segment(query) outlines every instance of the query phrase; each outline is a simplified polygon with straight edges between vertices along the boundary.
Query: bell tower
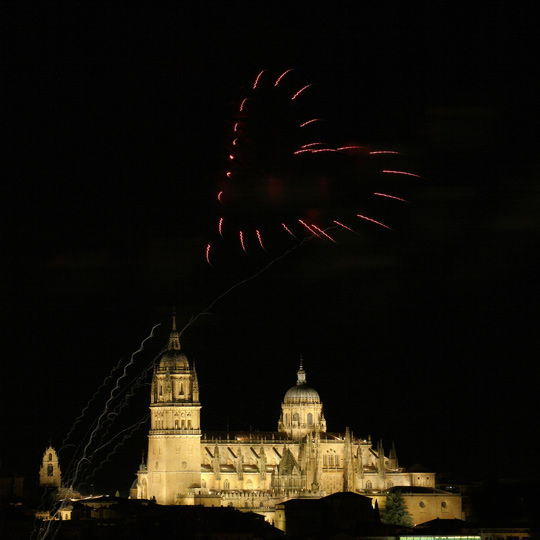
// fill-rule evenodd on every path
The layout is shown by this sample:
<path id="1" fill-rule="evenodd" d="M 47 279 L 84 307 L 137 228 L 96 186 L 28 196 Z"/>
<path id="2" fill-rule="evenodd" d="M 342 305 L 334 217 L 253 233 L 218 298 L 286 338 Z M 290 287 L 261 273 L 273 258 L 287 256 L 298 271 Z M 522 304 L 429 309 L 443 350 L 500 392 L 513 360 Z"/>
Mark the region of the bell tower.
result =
<path id="1" fill-rule="evenodd" d="M 155 367 L 152 380 L 150 412 L 151 420 L 147 460 L 147 498 L 154 498 L 160 504 L 170 505 L 180 500 L 192 490 L 201 486 L 200 414 L 199 389 L 195 366 L 190 364 L 186 356 L 181 349 L 179 334 L 176 327 L 176 316 L 173 314 L 172 327 L 167 348 Z"/>
<path id="2" fill-rule="evenodd" d="M 40 486 L 45 486 L 55 488 L 60 488 L 61 484 L 61 473 L 58 456 L 54 448 L 49 443 L 49 447 L 45 451 L 39 473 L 40 477 L 39 482 Z"/>

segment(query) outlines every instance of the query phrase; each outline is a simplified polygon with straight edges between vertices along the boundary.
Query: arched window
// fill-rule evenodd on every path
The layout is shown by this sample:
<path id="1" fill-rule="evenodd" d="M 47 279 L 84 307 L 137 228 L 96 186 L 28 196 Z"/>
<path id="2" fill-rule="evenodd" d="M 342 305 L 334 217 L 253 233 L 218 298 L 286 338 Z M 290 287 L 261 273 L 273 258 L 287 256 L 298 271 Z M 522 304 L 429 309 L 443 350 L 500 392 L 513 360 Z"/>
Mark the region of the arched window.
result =
<path id="1" fill-rule="evenodd" d="M 201 481 L 201 486 L 202 488 L 206 488 L 206 481 L 204 480 Z"/>
<path id="2" fill-rule="evenodd" d="M 288 426 L 289 424 L 289 416 L 287 412 L 285 415 L 285 425 Z"/>
<path id="3" fill-rule="evenodd" d="M 179 423 L 178 419 L 175 419 L 175 429 L 179 429 Z"/>
<path id="4" fill-rule="evenodd" d="M 48 460 L 51 461 L 52 461 L 52 453 L 49 453 Z"/>
<path id="5" fill-rule="evenodd" d="M 388 481 L 387 483 L 387 487 L 389 488 L 393 487 L 393 483 L 392 481 Z"/>
<path id="6" fill-rule="evenodd" d="M 298 413 L 294 413 L 293 417 L 293 421 L 298 422 L 299 422 L 299 415 Z"/>
<path id="7" fill-rule="evenodd" d="M 53 476 L 53 465 L 48 465 L 47 470 L 47 476 L 49 476 L 49 477 Z"/>
<path id="8" fill-rule="evenodd" d="M 249 479 L 246 484 L 246 488 L 251 490 L 252 488 L 252 481 L 253 480 Z"/>
<path id="9" fill-rule="evenodd" d="M 307 416 L 307 423 L 310 427 L 313 423 L 313 417 L 312 413 L 308 413 Z"/>
<path id="10" fill-rule="evenodd" d="M 372 489 L 372 483 L 371 481 L 367 481 L 366 484 L 366 489 Z"/>
<path id="11" fill-rule="evenodd" d="M 229 490 L 230 488 L 230 484 L 228 479 L 227 478 L 224 482 L 224 488 L 225 490 Z"/>

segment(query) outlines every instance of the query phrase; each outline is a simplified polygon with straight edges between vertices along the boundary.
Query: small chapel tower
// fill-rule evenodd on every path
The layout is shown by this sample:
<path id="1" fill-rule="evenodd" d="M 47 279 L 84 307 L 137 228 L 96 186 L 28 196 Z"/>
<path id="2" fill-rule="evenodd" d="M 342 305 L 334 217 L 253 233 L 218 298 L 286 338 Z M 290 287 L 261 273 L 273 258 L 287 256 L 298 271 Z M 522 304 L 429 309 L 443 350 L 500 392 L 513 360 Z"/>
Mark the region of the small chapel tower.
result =
<path id="1" fill-rule="evenodd" d="M 152 380 L 150 413 L 151 421 L 146 468 L 147 475 L 140 474 L 141 480 L 145 477 L 145 485 L 140 487 L 149 499 L 154 498 L 160 504 L 179 504 L 192 491 L 201 487 L 200 412 L 199 389 L 195 366 L 191 366 L 186 356 L 182 351 L 176 324 L 176 318 L 173 314 L 172 329 L 166 351 L 155 366 Z"/>
<path id="2" fill-rule="evenodd" d="M 49 447 L 45 451 L 39 473 L 39 485 L 54 488 L 61 488 L 61 473 L 58 456 L 54 448 L 49 443 Z"/>

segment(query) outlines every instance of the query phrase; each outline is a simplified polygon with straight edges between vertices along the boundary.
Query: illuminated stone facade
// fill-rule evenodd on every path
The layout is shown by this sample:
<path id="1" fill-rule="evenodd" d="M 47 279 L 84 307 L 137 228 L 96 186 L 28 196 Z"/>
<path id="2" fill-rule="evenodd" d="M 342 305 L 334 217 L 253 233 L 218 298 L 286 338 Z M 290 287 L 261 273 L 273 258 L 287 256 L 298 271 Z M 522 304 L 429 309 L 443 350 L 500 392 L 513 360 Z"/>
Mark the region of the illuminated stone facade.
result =
<path id="1" fill-rule="evenodd" d="M 291 498 L 318 498 L 342 491 L 348 491 L 373 496 L 395 486 L 435 487 L 435 472 L 408 472 L 399 465 L 394 446 L 386 457 L 381 443 L 374 445 L 371 440 L 354 437 L 348 428 L 341 434 L 328 432 L 319 393 L 307 385 L 306 374 L 301 360 L 296 383 L 285 395 L 277 432 L 201 433 L 199 390 L 196 372 L 181 349 L 178 333 L 174 319 L 167 349 L 155 367 L 151 390 L 151 423 L 146 464 L 142 463 L 137 475 L 137 498 L 154 499 L 160 504 L 195 504 L 231 506 L 264 514 L 270 522 L 274 520 L 276 504 Z M 426 513 L 424 522 L 436 517 L 433 513 Z"/>
<path id="2" fill-rule="evenodd" d="M 53 488 L 61 488 L 61 472 L 57 453 L 53 447 L 50 445 L 45 451 L 43 456 L 39 474 L 39 482 L 40 486 L 47 486 Z"/>

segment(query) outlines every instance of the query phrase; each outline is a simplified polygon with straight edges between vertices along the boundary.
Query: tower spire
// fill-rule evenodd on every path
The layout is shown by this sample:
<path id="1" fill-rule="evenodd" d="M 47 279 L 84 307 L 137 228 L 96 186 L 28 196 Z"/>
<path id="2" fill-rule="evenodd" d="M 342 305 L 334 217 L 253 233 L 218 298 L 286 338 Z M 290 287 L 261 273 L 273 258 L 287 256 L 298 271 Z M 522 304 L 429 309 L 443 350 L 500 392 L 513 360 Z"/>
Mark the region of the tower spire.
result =
<path id="1" fill-rule="evenodd" d="M 301 354 L 300 357 L 300 362 L 299 369 L 297 373 L 297 386 L 306 384 L 306 375 L 305 371 L 303 367 L 303 359 Z"/>
<path id="2" fill-rule="evenodd" d="M 179 339 L 179 332 L 177 331 L 176 320 L 176 310 L 177 309 L 173 308 L 172 323 L 172 328 L 170 334 L 168 346 L 168 350 L 181 350 L 181 347 Z"/>

